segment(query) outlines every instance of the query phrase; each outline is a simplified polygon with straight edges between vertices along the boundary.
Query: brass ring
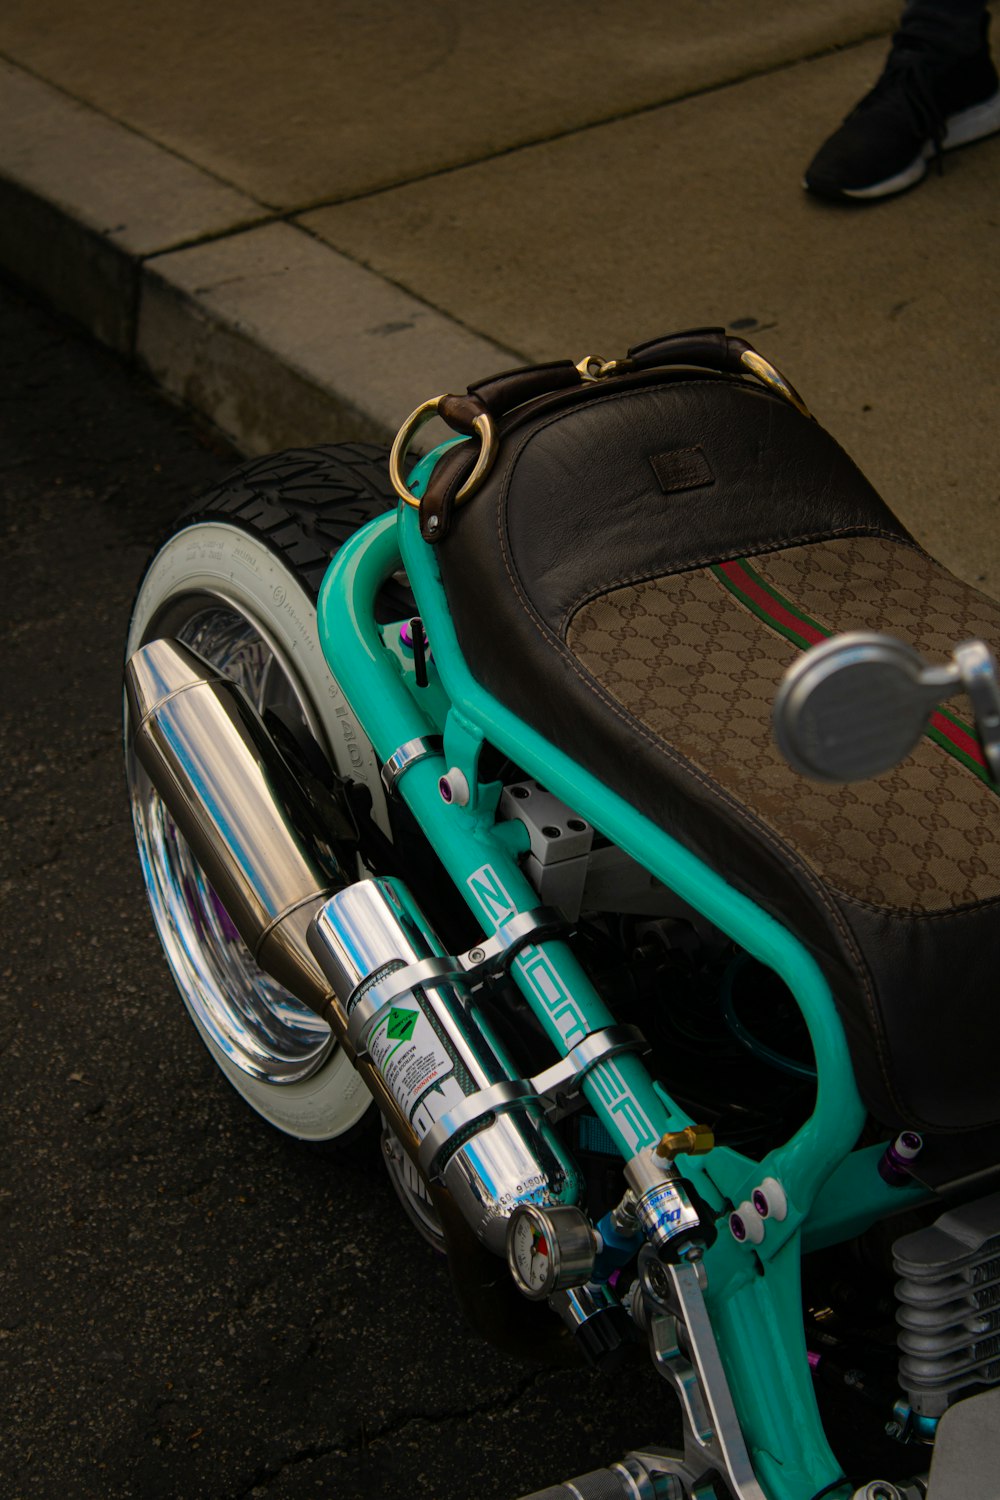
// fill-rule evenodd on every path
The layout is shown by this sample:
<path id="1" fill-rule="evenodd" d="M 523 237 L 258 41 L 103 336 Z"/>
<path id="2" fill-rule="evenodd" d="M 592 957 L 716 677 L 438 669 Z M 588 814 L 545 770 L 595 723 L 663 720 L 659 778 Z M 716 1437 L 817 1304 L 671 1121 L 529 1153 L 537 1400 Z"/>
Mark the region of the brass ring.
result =
<path id="1" fill-rule="evenodd" d="M 419 507 L 420 501 L 407 487 L 403 474 L 403 463 L 410 443 L 417 432 L 439 412 L 439 407 L 445 396 L 441 395 L 424 402 L 413 411 L 400 428 L 392 445 L 389 460 L 389 474 L 394 490 L 403 502 L 414 507 Z M 467 500 L 480 486 L 489 472 L 497 454 L 496 433 L 489 413 L 483 412 L 474 419 L 473 426 L 480 440 L 480 450 L 473 471 L 454 497 L 457 504 Z"/>
<path id="2" fill-rule="evenodd" d="M 741 354 L 740 363 L 752 374 L 764 384 L 775 391 L 791 404 L 804 416 L 811 419 L 812 415 L 802 398 L 788 380 L 771 364 L 755 350 L 747 349 Z"/>

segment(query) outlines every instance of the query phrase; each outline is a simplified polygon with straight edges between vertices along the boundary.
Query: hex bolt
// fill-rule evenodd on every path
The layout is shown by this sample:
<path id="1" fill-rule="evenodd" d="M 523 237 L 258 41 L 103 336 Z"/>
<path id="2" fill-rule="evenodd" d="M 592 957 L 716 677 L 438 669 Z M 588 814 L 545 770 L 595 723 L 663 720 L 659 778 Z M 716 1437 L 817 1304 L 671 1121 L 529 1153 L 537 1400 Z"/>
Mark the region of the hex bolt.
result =
<path id="1" fill-rule="evenodd" d="M 643 1275 L 651 1295 L 655 1298 L 662 1299 L 668 1294 L 670 1287 L 669 1278 L 665 1269 L 659 1261 L 649 1258 L 643 1267 Z"/>

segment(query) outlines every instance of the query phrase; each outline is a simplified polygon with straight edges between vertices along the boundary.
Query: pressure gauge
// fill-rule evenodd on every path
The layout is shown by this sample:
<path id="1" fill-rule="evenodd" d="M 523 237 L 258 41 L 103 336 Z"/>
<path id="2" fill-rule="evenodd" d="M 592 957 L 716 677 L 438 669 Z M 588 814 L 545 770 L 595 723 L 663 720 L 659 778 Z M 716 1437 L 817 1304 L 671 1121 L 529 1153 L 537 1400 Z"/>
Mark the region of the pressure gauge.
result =
<path id="1" fill-rule="evenodd" d="M 596 1233 L 583 1211 L 571 1205 L 542 1208 L 529 1203 L 518 1207 L 510 1217 L 507 1234 L 507 1258 L 512 1275 L 522 1293 L 532 1300 L 540 1300 L 561 1289 L 586 1283 L 592 1275 L 597 1245 Z"/>

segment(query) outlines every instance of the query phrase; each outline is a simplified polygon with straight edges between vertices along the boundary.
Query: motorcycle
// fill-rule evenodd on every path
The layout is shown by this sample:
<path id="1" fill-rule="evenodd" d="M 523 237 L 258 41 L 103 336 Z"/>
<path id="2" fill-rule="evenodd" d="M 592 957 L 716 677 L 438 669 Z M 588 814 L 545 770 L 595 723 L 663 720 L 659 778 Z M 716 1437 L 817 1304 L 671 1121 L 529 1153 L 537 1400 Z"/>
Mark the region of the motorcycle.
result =
<path id="1" fill-rule="evenodd" d="M 684 1446 L 654 1446 L 544 1491 L 544 1496 L 700 1500 L 972 1500 L 995 1492 L 1000 1378 L 1000 1108 L 991 1038 L 1000 924 L 1000 700 L 987 640 L 1000 641 L 1000 607 L 950 575 L 920 549 L 784 377 L 751 346 L 716 329 L 642 343 L 615 362 L 595 357 L 512 371 L 422 404 L 403 425 L 390 454 L 364 443 L 301 449 L 250 462 L 181 517 L 141 580 L 126 645 L 126 761 L 138 851 L 157 934 L 193 1024 L 227 1080 L 277 1130 L 307 1141 L 350 1143 L 376 1119 L 388 1175 L 415 1230 L 447 1256 L 457 1295 L 474 1328 L 534 1359 L 617 1370 L 646 1351 L 679 1400 Z M 410 460 L 418 432 L 435 416 L 452 430 L 428 455 Z"/>

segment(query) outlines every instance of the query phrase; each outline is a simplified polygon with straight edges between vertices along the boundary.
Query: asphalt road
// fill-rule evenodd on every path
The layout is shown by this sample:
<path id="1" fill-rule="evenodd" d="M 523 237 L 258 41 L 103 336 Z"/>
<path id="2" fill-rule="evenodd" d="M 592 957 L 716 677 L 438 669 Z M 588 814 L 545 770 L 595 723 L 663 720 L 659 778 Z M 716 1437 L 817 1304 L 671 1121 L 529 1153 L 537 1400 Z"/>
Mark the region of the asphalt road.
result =
<path id="1" fill-rule="evenodd" d="M 649 1370 L 630 1371 L 614 1385 L 590 1371 L 554 1374 L 504 1356 L 465 1333 L 443 1265 L 406 1224 L 371 1143 L 330 1162 L 268 1130 L 218 1076 L 173 989 L 152 934 L 132 842 L 120 758 L 120 665 L 130 601 L 148 553 L 177 510 L 235 462 L 235 457 L 108 355 L 8 291 L 0 291 L 0 624 L 4 709 L 0 734 L 0 802 L 4 817 L 0 894 L 0 1497 L 98 1497 L 335 1497 L 340 1500 L 395 1496 L 503 1500 L 618 1458 L 630 1447 L 674 1435 L 673 1400 Z"/>

